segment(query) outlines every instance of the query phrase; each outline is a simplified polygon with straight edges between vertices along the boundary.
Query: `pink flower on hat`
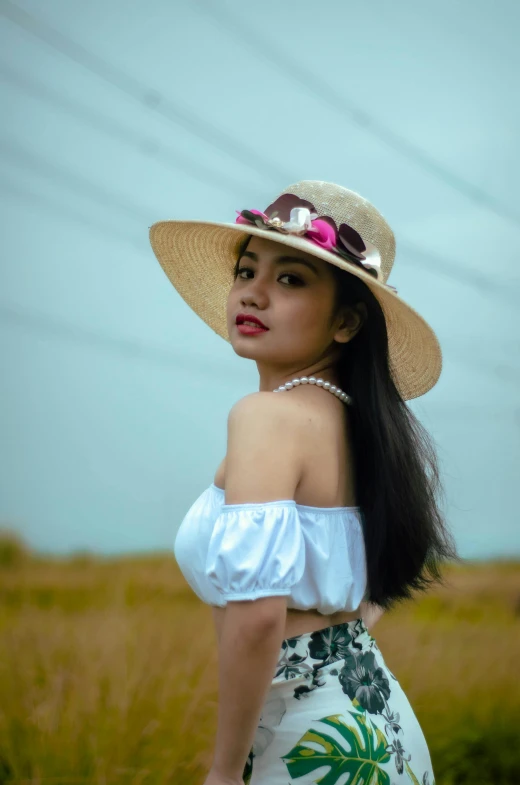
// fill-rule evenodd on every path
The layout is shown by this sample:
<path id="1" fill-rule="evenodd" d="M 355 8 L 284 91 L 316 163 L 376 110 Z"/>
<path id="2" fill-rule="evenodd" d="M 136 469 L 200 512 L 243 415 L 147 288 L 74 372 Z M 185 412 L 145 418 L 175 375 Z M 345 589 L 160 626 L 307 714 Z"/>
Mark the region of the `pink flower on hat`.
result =
<path id="1" fill-rule="evenodd" d="M 334 250 L 337 243 L 337 234 L 334 226 L 332 226 L 326 218 L 317 218 L 311 222 L 311 227 L 307 232 L 307 238 L 316 245 L 327 250 Z"/>
<path id="2" fill-rule="evenodd" d="M 381 264 L 381 257 L 377 248 L 369 242 L 365 242 L 359 233 L 345 222 L 338 227 L 331 216 L 318 216 L 312 203 L 293 194 L 288 193 L 282 195 L 262 212 L 254 209 L 238 211 L 236 223 L 254 225 L 260 228 L 275 230 L 283 233 L 303 237 L 317 246 L 338 255 L 362 268 L 377 279 Z"/>

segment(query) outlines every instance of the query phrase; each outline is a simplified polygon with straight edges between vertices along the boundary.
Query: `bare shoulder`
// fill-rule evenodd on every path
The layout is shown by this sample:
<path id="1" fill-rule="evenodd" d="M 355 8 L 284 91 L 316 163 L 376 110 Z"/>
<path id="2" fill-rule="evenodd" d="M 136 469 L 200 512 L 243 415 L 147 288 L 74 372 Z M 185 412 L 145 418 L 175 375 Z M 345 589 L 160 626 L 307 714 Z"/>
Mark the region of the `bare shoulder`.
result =
<path id="1" fill-rule="evenodd" d="M 254 441 L 267 447 L 282 443 L 284 449 L 291 445 L 307 452 L 316 440 L 322 440 L 327 431 L 338 427 L 338 409 L 334 410 L 334 405 L 338 401 L 326 402 L 324 407 L 323 393 L 319 393 L 317 397 L 312 395 L 299 395 L 296 390 L 293 394 L 267 392 L 257 392 L 245 396 L 235 403 L 228 415 L 228 440 L 238 434 L 241 440 L 245 439 Z"/>
<path id="2" fill-rule="evenodd" d="M 304 417 L 308 416 L 307 407 L 299 400 L 290 400 L 289 396 L 283 394 L 271 392 L 256 392 L 245 396 L 235 403 L 229 413 L 228 424 L 232 426 L 246 421 L 250 424 L 257 422 L 267 425 L 273 422 L 280 425 L 287 423 L 290 428 L 304 422 Z"/>
<path id="3" fill-rule="evenodd" d="M 226 460 L 226 503 L 258 502 L 292 497 L 303 473 L 302 436 L 305 419 L 305 407 L 295 400 L 288 400 L 289 396 L 270 392 L 258 392 L 243 397 L 231 409 L 228 419 L 228 438 Z"/>

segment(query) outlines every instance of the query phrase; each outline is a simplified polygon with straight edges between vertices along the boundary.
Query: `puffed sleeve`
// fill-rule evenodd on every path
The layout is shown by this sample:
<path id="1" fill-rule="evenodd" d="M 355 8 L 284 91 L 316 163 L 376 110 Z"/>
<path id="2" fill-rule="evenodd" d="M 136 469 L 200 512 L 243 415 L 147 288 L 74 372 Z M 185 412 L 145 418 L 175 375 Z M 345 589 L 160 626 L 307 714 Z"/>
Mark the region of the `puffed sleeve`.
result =
<path id="1" fill-rule="evenodd" d="M 261 503 L 223 505 L 214 526 L 208 548 L 206 563 L 206 575 L 226 600 L 252 600 L 260 597 L 286 595 L 290 594 L 292 586 L 298 582 L 303 575 L 305 563 L 305 546 L 298 511 L 294 500 Z"/>

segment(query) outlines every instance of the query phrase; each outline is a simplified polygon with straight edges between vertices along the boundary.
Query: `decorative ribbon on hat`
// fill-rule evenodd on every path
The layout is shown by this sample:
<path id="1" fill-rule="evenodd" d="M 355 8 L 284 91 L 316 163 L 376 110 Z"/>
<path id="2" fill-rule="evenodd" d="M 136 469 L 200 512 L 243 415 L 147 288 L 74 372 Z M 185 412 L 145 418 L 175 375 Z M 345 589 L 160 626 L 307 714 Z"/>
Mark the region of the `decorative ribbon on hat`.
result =
<path id="1" fill-rule="evenodd" d="M 326 216 L 318 216 L 313 204 L 293 194 L 283 194 L 263 212 L 254 209 L 238 211 L 237 224 L 250 224 L 284 233 L 303 237 L 319 247 L 337 254 L 348 261 L 359 266 L 378 280 L 381 272 L 381 257 L 377 248 L 368 241 L 364 241 L 356 230 L 344 222 L 338 228 L 333 218 Z M 396 288 L 387 284 L 387 287 L 397 292 Z"/>

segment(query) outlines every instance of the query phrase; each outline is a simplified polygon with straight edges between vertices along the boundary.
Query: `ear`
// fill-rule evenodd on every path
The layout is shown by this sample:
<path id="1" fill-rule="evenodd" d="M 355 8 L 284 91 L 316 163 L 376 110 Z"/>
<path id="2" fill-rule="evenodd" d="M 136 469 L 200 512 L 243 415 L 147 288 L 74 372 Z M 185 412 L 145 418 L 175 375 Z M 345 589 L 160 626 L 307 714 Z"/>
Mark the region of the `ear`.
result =
<path id="1" fill-rule="evenodd" d="M 339 343 L 346 343 L 354 337 L 362 326 L 368 315 L 366 304 L 363 302 L 359 302 L 354 306 L 350 306 L 344 310 L 341 316 L 339 326 L 334 336 L 334 340 Z"/>

